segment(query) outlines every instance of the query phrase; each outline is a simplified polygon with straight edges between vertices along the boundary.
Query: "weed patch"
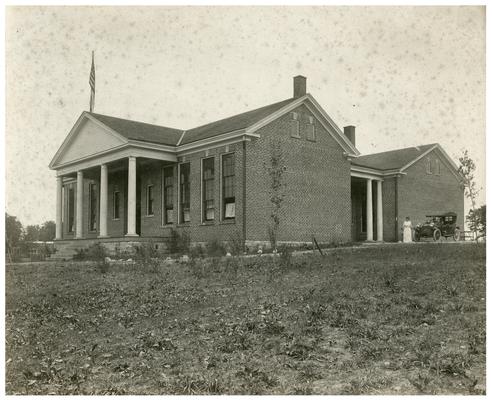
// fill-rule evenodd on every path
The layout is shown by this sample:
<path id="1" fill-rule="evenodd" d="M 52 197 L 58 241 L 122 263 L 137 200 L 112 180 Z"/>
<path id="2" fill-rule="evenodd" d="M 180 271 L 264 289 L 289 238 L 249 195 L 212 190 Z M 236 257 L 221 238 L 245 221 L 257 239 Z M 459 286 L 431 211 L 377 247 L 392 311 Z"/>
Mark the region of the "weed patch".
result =
<path id="1" fill-rule="evenodd" d="M 163 258 L 154 247 L 136 249 L 135 265 L 112 265 L 103 272 L 93 263 L 104 255 L 99 248 L 83 253 L 91 262 L 6 266 L 6 393 L 27 395 L 198 394 L 485 394 L 485 247 L 461 244 L 441 246 L 422 244 L 354 249 L 338 249 L 325 255 L 307 254 L 283 259 L 281 248 L 279 256 L 226 257 L 204 258 L 207 248 L 189 250 L 182 234 L 176 232 L 173 246 L 175 251 L 186 249 L 189 258 L 177 263 L 159 262 Z"/>

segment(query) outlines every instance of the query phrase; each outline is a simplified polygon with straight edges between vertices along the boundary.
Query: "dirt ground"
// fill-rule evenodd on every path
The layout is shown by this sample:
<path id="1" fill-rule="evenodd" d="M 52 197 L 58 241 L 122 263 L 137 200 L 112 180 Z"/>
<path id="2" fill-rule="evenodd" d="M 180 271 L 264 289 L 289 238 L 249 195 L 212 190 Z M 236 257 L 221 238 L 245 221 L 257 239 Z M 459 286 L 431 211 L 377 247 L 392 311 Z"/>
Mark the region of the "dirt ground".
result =
<path id="1" fill-rule="evenodd" d="M 6 266 L 6 390 L 8 394 L 390 394 L 485 394 L 485 244 L 440 244 L 424 243 L 419 244 L 336 249 L 323 256 L 312 254 L 277 257 L 255 257 L 243 259 L 201 260 L 180 264 L 105 266 L 97 263 L 73 262 Z"/>

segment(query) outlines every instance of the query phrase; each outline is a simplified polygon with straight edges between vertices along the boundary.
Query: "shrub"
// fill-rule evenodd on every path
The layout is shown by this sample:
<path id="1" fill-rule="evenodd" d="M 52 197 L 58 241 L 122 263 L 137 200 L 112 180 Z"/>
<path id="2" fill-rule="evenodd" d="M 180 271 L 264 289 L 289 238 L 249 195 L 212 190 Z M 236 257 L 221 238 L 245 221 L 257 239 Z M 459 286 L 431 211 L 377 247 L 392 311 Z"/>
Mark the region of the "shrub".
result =
<path id="1" fill-rule="evenodd" d="M 154 272 L 156 272 L 159 265 L 159 254 L 158 250 L 153 242 L 146 242 L 134 247 L 135 251 L 135 260 L 143 267 L 149 269 Z"/>
<path id="2" fill-rule="evenodd" d="M 200 259 L 204 258 L 205 254 L 205 251 L 202 245 L 196 245 L 190 248 L 190 258 L 193 259 Z"/>
<path id="3" fill-rule="evenodd" d="M 83 261 L 104 261 L 108 254 L 108 253 L 105 247 L 99 243 L 96 243 L 84 249 L 75 249 L 76 253 L 73 257 L 74 260 Z"/>
<path id="4" fill-rule="evenodd" d="M 216 238 L 209 241 L 205 244 L 206 252 L 209 257 L 219 257 L 225 255 L 226 251 L 225 253 L 224 245 L 219 241 Z"/>
<path id="5" fill-rule="evenodd" d="M 122 250 L 120 246 L 116 246 L 114 250 L 114 259 L 118 260 L 122 259 L 126 260 L 134 257 L 135 255 L 135 247 L 126 248 Z"/>
<path id="6" fill-rule="evenodd" d="M 168 250 L 171 254 L 180 254 L 187 253 L 190 248 L 190 236 L 188 232 L 184 231 L 181 233 L 175 229 L 171 229 L 171 235 L 166 241 L 167 246 Z"/>
<path id="7" fill-rule="evenodd" d="M 235 256 L 239 255 L 243 253 L 245 249 L 244 242 L 242 235 L 237 229 L 229 238 L 228 242 L 231 254 Z"/>
<path id="8" fill-rule="evenodd" d="M 102 273 L 106 273 L 109 268 L 109 264 L 105 261 L 108 254 L 107 250 L 104 246 L 98 243 L 92 245 L 85 249 L 76 249 L 76 253 L 73 257 L 74 260 L 81 261 L 97 261 L 96 267 L 98 271 Z"/>
<path id="9" fill-rule="evenodd" d="M 282 266 L 287 267 L 291 265 L 292 261 L 292 254 L 293 250 L 290 246 L 283 244 L 280 248 L 280 252 L 279 250 L 280 256 L 280 263 L 281 261 Z"/>

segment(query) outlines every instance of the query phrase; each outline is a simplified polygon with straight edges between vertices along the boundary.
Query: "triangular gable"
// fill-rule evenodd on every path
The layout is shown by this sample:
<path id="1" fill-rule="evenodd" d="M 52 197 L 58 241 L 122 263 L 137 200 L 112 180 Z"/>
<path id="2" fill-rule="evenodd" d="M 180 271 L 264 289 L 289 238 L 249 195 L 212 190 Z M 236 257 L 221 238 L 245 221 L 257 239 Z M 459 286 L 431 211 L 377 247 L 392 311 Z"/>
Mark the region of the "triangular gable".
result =
<path id="1" fill-rule="evenodd" d="M 58 150 L 50 164 L 50 168 L 88 157 L 120 146 L 128 143 L 128 140 L 96 119 L 86 112 L 83 112 Z"/>
<path id="2" fill-rule="evenodd" d="M 356 156 L 360 154 L 356 148 L 328 115 L 314 98 L 309 93 L 296 100 L 252 125 L 245 129 L 245 133 L 253 133 L 259 129 L 284 115 L 293 110 L 302 104 L 305 104 L 311 111 L 315 110 L 318 113 L 313 113 L 318 120 L 348 155 Z"/>
<path id="3" fill-rule="evenodd" d="M 399 172 L 403 172 L 410 167 L 427 155 L 431 153 L 432 151 L 437 150 L 441 155 L 445 161 L 449 170 L 450 170 L 460 183 L 462 179 L 458 171 L 458 167 L 454 162 L 444 150 L 437 142 L 436 144 L 421 154 L 413 160 L 401 168 Z"/>

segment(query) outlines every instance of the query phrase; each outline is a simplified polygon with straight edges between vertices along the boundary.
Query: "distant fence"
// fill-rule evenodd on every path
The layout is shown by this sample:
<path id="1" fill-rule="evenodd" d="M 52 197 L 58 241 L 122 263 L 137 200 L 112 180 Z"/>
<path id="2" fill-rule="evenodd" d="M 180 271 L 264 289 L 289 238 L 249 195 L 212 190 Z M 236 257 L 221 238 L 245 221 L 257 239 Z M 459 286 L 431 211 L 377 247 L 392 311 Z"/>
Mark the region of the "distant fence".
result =
<path id="1" fill-rule="evenodd" d="M 37 241 L 35 242 L 30 241 L 26 242 L 21 242 L 20 245 L 6 250 L 6 262 L 29 261 L 43 261 L 50 257 L 50 256 L 55 250 L 53 242 L 45 242 Z"/>
<path id="2" fill-rule="evenodd" d="M 475 233 L 472 231 L 460 231 L 460 240 L 465 241 L 471 241 L 475 240 Z M 482 240 L 486 239 L 484 238 L 486 237 L 482 237 Z"/>

